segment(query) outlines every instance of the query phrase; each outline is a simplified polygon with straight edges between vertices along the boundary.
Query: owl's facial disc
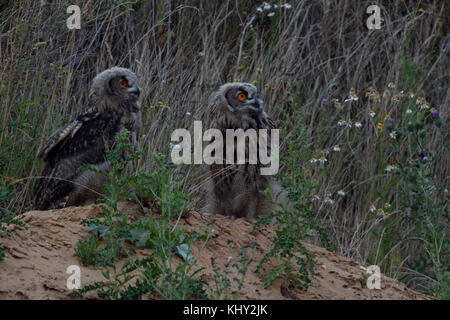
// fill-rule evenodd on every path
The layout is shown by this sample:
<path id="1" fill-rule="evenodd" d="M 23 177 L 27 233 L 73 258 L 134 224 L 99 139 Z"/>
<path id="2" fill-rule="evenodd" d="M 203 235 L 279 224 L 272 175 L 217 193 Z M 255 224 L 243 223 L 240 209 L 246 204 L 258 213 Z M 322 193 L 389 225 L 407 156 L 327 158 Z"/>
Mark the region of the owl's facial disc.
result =
<path id="1" fill-rule="evenodd" d="M 243 109 L 246 109 L 255 111 L 259 111 L 262 107 L 262 101 L 257 95 L 257 93 L 243 88 L 239 88 L 236 93 L 236 100 L 238 101 L 238 105 L 241 104 L 239 107 Z"/>
<path id="2" fill-rule="evenodd" d="M 228 102 L 227 108 L 232 112 L 239 110 L 240 111 L 246 111 L 259 112 L 262 108 L 264 102 L 260 99 L 254 86 L 250 85 L 243 84 L 242 86 L 235 86 L 230 89 L 226 94 L 226 98 Z"/>
<path id="3" fill-rule="evenodd" d="M 119 96 L 122 99 L 128 101 L 135 101 L 139 98 L 140 90 L 139 86 L 126 76 L 119 76 L 113 78 L 110 82 L 110 87 L 111 91 L 115 96 Z"/>

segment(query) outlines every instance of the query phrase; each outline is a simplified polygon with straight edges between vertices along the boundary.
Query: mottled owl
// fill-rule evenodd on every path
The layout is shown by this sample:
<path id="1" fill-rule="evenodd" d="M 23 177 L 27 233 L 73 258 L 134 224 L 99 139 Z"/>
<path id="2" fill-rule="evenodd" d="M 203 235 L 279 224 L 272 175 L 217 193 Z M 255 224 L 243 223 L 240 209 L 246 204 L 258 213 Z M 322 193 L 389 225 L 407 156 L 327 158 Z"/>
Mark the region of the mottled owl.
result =
<path id="1" fill-rule="evenodd" d="M 275 208 L 269 203 L 267 198 L 262 192 L 268 188 L 274 200 L 281 189 L 278 179 L 275 175 L 261 175 L 262 164 L 259 160 L 253 164 L 249 162 L 249 144 L 246 144 L 245 163 L 239 164 L 235 161 L 231 163 L 225 159 L 226 149 L 222 153 L 223 159 L 222 164 L 214 163 L 208 166 L 207 203 L 204 211 L 216 214 L 254 219 L 261 215 L 267 214 Z M 261 129 L 267 129 L 269 141 L 274 124 L 263 108 L 263 102 L 260 98 L 257 88 L 253 84 L 236 82 L 223 84 L 211 97 L 208 115 L 211 119 L 210 127 L 221 131 L 225 138 L 227 129 L 240 129 L 244 130 L 253 129 L 257 131 Z M 223 144 L 224 148 L 236 148 L 238 144 L 234 141 L 233 145 Z M 237 155 L 236 149 L 233 155 Z M 258 150 L 261 145 L 257 145 Z"/>
<path id="2" fill-rule="evenodd" d="M 130 133 L 130 142 L 137 150 L 139 133 L 142 126 L 139 100 L 140 92 L 136 75 L 129 69 L 118 67 L 114 67 L 100 73 L 94 78 L 89 95 L 90 107 L 87 112 L 79 116 L 73 121 L 60 128 L 40 146 L 37 152 L 37 159 L 43 159 L 45 166 L 35 185 L 34 205 L 37 210 L 45 210 L 80 205 L 98 198 L 102 193 L 102 186 L 108 182 L 105 176 L 82 167 L 89 164 L 101 171 L 106 172 L 111 169 L 106 156 L 107 151 L 114 149 L 118 132 L 127 129 Z"/>

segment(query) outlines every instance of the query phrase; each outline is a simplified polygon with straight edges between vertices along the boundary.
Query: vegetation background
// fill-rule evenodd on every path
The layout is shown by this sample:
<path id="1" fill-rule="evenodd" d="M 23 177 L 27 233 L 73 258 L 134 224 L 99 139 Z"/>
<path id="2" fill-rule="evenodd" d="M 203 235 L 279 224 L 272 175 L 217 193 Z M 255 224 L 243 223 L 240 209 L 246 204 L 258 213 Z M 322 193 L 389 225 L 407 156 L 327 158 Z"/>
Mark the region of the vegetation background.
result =
<path id="1" fill-rule="evenodd" d="M 381 267 L 383 273 L 403 281 L 412 288 L 448 299 L 449 276 L 448 233 L 449 122 L 449 8 L 446 0 L 420 1 L 375 1 L 380 7 L 383 20 L 380 30 L 367 30 L 367 8 L 373 1 L 324 0 L 263 3 L 259 1 L 143 0 L 65 1 L 5 0 L 0 3 L 0 201 L 3 215 L 31 210 L 31 188 L 43 165 L 34 159 L 38 146 L 57 128 L 85 110 L 88 105 L 88 89 L 95 74 L 116 65 L 130 68 L 137 73 L 142 89 L 143 124 L 142 143 L 143 156 L 138 170 L 151 170 L 155 153 L 170 153 L 170 133 L 176 128 L 191 128 L 194 120 L 205 119 L 209 94 L 221 84 L 231 81 L 254 82 L 262 92 L 266 110 L 283 131 L 282 150 L 280 157 L 281 172 L 293 172 L 307 180 L 309 185 L 299 185 L 312 201 L 306 203 L 331 241 L 326 246 L 344 256 Z M 198 208 L 202 205 L 202 180 L 197 167 L 191 166 L 182 181 L 183 186 L 190 191 Z M 66 27 L 67 7 L 74 4 L 81 7 L 81 30 L 70 30 Z"/>

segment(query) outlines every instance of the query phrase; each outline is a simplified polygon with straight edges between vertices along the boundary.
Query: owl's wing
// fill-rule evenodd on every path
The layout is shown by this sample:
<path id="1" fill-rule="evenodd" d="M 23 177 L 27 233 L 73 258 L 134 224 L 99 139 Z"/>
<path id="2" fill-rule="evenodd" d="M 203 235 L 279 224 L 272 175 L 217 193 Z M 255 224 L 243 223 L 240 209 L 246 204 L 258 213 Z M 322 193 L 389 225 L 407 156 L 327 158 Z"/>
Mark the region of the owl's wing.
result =
<path id="1" fill-rule="evenodd" d="M 97 165 L 106 161 L 105 148 L 113 143 L 115 135 L 119 127 L 119 118 L 108 114 L 100 114 L 95 112 L 91 112 L 80 116 L 72 122 L 61 128 L 41 146 L 38 153 L 38 157 L 43 158 L 46 162 L 43 170 L 37 180 L 35 187 L 35 208 L 39 210 L 46 210 L 50 208 L 57 208 L 63 206 L 66 200 L 65 198 L 71 193 L 74 188 L 73 181 L 83 172 L 82 165 Z"/>
<path id="2" fill-rule="evenodd" d="M 56 149 L 60 147 L 74 136 L 83 125 L 84 122 L 91 120 L 95 118 L 100 114 L 91 112 L 79 117 L 73 121 L 60 128 L 49 138 L 40 146 L 36 154 L 36 158 L 41 159 L 48 161 L 50 153 Z"/>

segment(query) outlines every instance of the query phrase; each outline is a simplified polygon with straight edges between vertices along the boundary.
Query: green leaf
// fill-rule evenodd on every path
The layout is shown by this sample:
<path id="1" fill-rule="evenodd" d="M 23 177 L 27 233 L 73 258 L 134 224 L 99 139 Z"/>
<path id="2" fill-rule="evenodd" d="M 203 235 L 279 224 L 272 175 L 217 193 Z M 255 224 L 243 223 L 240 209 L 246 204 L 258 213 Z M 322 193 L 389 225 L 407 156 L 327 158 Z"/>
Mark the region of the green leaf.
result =
<path id="1" fill-rule="evenodd" d="M 192 261 L 192 255 L 189 246 L 186 244 L 182 244 L 176 247 L 177 253 L 180 256 L 186 261 L 189 263 L 193 262 Z"/>

